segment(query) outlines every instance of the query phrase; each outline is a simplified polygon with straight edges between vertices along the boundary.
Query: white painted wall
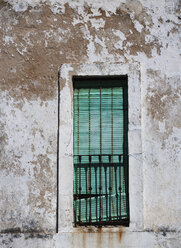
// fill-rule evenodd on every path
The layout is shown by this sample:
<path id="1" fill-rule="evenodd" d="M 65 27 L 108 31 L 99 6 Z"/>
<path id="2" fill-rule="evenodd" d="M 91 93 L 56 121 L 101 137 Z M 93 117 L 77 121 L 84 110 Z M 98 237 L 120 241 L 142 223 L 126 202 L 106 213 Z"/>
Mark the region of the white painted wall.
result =
<path id="1" fill-rule="evenodd" d="M 1 113 L 0 144 L 0 232 L 0 247 L 104 247 L 180 247 L 181 211 L 180 163 L 181 159 L 181 83 L 181 60 L 180 56 L 181 46 L 181 4 L 178 0 L 143 1 L 103 0 L 99 1 L 63 0 L 42 1 L 38 0 L 5 0 L 0 3 L 1 40 L 0 51 L 0 81 L 0 109 Z M 130 161 L 130 198 L 131 220 L 130 228 L 105 228 L 101 231 L 96 229 L 76 229 L 72 227 L 72 127 L 71 105 L 72 99 L 70 75 L 80 75 L 134 73 L 139 71 L 134 82 L 132 75 L 129 94 L 131 120 L 129 127 L 129 143 L 131 152 Z M 63 63 L 60 79 L 61 93 L 60 128 L 59 222 L 59 233 L 55 235 L 56 227 L 56 195 L 58 107 L 58 70 Z M 140 66 L 134 68 L 135 64 Z"/>

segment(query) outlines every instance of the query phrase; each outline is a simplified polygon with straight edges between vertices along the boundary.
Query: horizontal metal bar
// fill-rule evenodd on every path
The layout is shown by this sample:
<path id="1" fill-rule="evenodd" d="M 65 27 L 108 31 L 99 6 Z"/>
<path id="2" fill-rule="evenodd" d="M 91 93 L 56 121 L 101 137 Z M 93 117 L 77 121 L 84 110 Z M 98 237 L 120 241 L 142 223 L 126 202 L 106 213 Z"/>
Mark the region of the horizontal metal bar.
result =
<path id="1" fill-rule="evenodd" d="M 117 226 L 115 225 L 129 226 L 129 219 L 123 219 L 125 220 L 121 219 L 123 220 L 116 220 L 106 221 L 92 222 L 94 221 L 90 222 L 81 222 L 79 221 L 75 222 L 75 225 L 82 226 L 98 226 L 96 227 L 107 226 L 112 225 Z"/>
<path id="2" fill-rule="evenodd" d="M 73 156 L 82 156 L 80 157 L 88 156 L 86 157 L 91 156 L 91 157 L 94 156 L 98 156 L 96 157 L 103 156 L 114 156 L 112 157 L 117 156 L 128 156 L 128 154 L 86 154 L 88 155 L 82 154 L 84 155 L 78 154 L 79 155 L 74 154 Z"/>
<path id="3" fill-rule="evenodd" d="M 106 196 L 110 194 L 74 194 L 75 201 L 77 199 L 83 199 L 86 198 L 84 199 L 94 197 Z"/>
<path id="4" fill-rule="evenodd" d="M 74 167 L 79 168 L 83 168 L 87 166 L 90 166 L 91 164 L 91 168 L 96 167 L 110 167 L 114 168 L 115 167 L 121 167 L 119 166 L 124 167 L 127 165 L 124 163 L 111 163 L 107 162 L 109 163 L 90 163 L 92 164 L 88 163 L 74 163 Z"/>
<path id="5" fill-rule="evenodd" d="M 128 108 L 121 108 L 123 109 L 118 109 L 116 110 L 123 111 L 128 111 Z M 77 107 L 76 106 L 76 108 L 77 108 Z"/>

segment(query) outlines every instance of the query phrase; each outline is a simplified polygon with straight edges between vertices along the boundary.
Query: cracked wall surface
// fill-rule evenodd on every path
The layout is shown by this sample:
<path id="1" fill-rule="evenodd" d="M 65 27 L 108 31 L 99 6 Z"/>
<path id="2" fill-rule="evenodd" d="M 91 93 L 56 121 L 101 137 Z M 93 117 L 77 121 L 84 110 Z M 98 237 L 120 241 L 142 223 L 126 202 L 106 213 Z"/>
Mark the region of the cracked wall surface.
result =
<path id="1" fill-rule="evenodd" d="M 61 237 L 55 235 L 56 230 L 57 198 L 57 141 L 58 119 L 58 70 L 62 64 L 69 63 L 91 64 L 96 63 L 140 63 L 141 113 L 141 134 L 143 163 L 142 168 L 142 192 L 137 192 L 143 196 L 143 228 L 137 233 L 124 233 L 125 241 L 120 242 L 116 235 L 112 237 L 112 246 L 105 233 L 105 242 L 101 240 L 101 245 L 95 242 L 95 246 L 117 247 L 118 241 L 121 248 L 126 243 L 133 245 L 135 237 L 139 237 L 141 247 L 180 247 L 181 211 L 181 189 L 180 185 L 181 173 L 181 37 L 181 0 L 140 1 L 122 0 L 95 0 L 0 0 L 0 9 L 0 121 L 0 217 L 1 247 L 17 247 L 21 243 L 30 247 L 36 242 L 37 247 L 57 247 L 62 242 L 70 246 L 69 239 L 79 242 L 79 238 L 72 234 L 65 234 Z M 102 235 L 93 233 L 81 236 L 80 246 L 88 247 L 89 239 L 92 234 L 97 241 Z M 34 238 L 25 233 L 35 233 Z M 136 140 L 131 144 L 136 147 Z M 47 233 L 41 236 L 37 233 Z M 61 90 L 65 87 L 61 83 Z"/>

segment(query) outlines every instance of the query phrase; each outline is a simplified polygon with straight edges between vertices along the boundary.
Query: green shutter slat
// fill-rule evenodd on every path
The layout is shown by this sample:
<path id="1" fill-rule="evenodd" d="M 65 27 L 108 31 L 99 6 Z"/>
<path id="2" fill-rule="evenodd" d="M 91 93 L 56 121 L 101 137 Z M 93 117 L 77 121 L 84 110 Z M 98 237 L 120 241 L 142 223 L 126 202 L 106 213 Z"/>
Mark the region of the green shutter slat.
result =
<path id="1" fill-rule="evenodd" d="M 102 154 L 122 154 L 123 150 L 123 99 L 122 88 L 114 88 L 113 90 L 114 98 L 112 103 L 113 105 L 113 110 L 111 110 L 111 89 L 101 89 L 101 105 L 100 102 L 100 95 L 99 90 L 93 89 L 90 90 L 90 117 L 92 124 L 89 131 L 89 106 L 88 95 L 89 89 L 81 89 L 76 91 L 74 95 L 74 153 L 76 155 L 88 155 L 90 150 L 90 155 L 99 154 L 98 150 L 100 150 Z M 113 138 L 112 136 L 112 115 L 114 120 L 113 123 L 114 128 L 113 131 Z M 79 141 L 80 145 L 76 144 L 79 136 Z M 79 93 L 79 105 L 77 98 Z M 104 134 L 101 133 L 100 130 L 103 130 Z M 90 138 L 90 149 L 89 146 L 89 140 Z M 87 162 L 87 158 L 85 158 L 85 162 Z M 102 123 L 99 122 L 102 118 Z M 100 140 L 102 136 L 102 143 Z M 113 139 L 113 146 L 111 143 Z M 91 137 L 89 138 L 89 132 Z M 100 109 L 100 105 L 102 106 Z M 113 111 L 113 113 L 110 112 Z"/>

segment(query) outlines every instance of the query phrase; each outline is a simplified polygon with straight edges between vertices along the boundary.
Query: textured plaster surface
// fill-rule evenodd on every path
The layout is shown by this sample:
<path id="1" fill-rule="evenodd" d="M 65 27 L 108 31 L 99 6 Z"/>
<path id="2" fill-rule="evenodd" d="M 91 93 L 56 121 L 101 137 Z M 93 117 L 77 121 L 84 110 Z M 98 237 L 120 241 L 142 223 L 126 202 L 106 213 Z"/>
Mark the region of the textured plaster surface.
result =
<path id="1" fill-rule="evenodd" d="M 180 185 L 181 175 L 181 49 L 181 4 L 180 0 L 139 1 L 109 0 L 72 0 L 0 0 L 0 7 L 0 126 L 0 232 L 4 233 L 0 238 L 0 247 L 73 247 L 73 243 L 78 247 L 88 247 L 92 244 L 98 247 L 180 247 L 181 211 L 181 189 Z M 58 71 L 61 64 L 69 63 L 92 64 L 101 62 L 127 64 L 140 63 L 140 78 L 141 100 L 135 99 L 136 104 L 140 100 L 141 108 L 141 122 L 140 133 L 142 149 L 142 172 L 134 179 L 142 182 L 142 191 L 134 193 L 142 200 L 142 230 L 132 232 L 124 231 L 119 240 L 117 234 L 104 234 L 97 233 L 83 234 L 63 233 L 52 236 L 56 229 L 57 175 L 57 141 L 58 119 Z M 65 82 L 61 84 L 61 94 L 67 94 Z M 137 147 L 137 139 L 133 139 L 132 148 Z M 136 127 L 130 125 L 130 131 Z M 50 233 L 40 235 L 35 233 Z M 17 233 L 12 235 L 7 233 Z"/>

